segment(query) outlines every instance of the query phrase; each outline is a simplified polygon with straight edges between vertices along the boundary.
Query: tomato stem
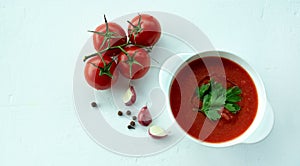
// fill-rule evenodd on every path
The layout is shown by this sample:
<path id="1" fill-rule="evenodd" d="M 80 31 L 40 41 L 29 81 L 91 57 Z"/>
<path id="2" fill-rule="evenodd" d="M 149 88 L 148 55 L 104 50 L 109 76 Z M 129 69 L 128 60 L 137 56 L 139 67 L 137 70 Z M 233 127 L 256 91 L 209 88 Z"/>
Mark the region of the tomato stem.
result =
<path id="1" fill-rule="evenodd" d="M 128 57 L 128 53 L 120 46 L 117 47 Z"/>
<path id="2" fill-rule="evenodd" d="M 92 57 L 96 56 L 105 52 L 109 50 L 116 49 L 120 49 L 120 47 L 124 47 L 130 44 L 131 43 L 126 43 L 121 45 L 115 46 L 113 46 L 102 50 L 92 54 L 88 55 L 83 58 L 83 62 L 84 62 L 88 59 Z"/>
<path id="3" fill-rule="evenodd" d="M 103 36 L 104 35 L 106 34 L 101 32 L 88 30 L 88 32 L 95 33 Z"/>
<path id="4" fill-rule="evenodd" d="M 109 30 L 108 24 L 105 13 L 104 15 L 104 19 L 106 27 L 106 34 Z"/>
<path id="5" fill-rule="evenodd" d="M 103 58 L 101 54 L 99 53 L 98 52 L 99 58 L 100 56 L 102 63 L 103 61 L 104 69 L 106 67 L 106 63 Z"/>
<path id="6" fill-rule="evenodd" d="M 116 49 L 120 49 L 122 52 L 127 53 L 122 47 L 123 47 L 133 44 L 131 43 L 129 42 L 121 45 L 115 46 L 110 47 L 92 54 L 88 55 L 83 58 L 83 62 L 84 62 L 88 59 L 92 57 L 97 56 L 99 54 L 101 54 L 109 50 Z M 152 47 L 145 46 L 141 45 L 138 45 L 134 44 L 134 45 L 138 47 L 145 48 L 147 52 L 150 52 L 152 49 Z"/>
<path id="7" fill-rule="evenodd" d="M 88 59 L 97 55 L 98 53 L 99 52 L 95 53 L 94 53 L 90 55 L 84 56 L 83 61 L 84 62 Z"/>
<path id="8" fill-rule="evenodd" d="M 127 20 L 128 23 L 135 28 L 136 26 L 134 24 Z"/>

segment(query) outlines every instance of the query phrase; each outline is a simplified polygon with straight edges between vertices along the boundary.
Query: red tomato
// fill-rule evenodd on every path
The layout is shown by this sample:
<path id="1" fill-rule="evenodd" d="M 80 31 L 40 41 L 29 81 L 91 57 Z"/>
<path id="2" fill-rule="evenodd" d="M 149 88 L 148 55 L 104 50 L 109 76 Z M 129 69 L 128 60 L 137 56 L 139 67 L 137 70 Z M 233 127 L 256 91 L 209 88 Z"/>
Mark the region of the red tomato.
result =
<path id="1" fill-rule="evenodd" d="M 144 76 L 148 71 L 150 67 L 150 58 L 148 53 L 142 48 L 135 46 L 128 46 L 123 49 L 126 53 L 126 54 L 123 52 L 120 53 L 118 57 L 118 69 L 123 76 L 130 79 L 138 79 Z"/>
<path id="2" fill-rule="evenodd" d="M 144 46 L 153 46 L 159 39 L 161 35 L 161 28 L 160 24 L 157 19 L 150 15 L 146 14 L 142 14 L 133 18 L 129 24 L 128 29 L 129 39 L 131 43 Z"/>
<path id="3" fill-rule="evenodd" d="M 89 85 L 93 87 L 98 90 L 102 90 L 110 88 L 116 81 L 118 77 L 118 72 L 114 72 L 116 67 L 116 64 L 114 60 L 107 56 L 103 56 L 103 61 L 100 56 L 96 56 L 91 58 L 86 62 L 84 73 L 85 77 L 85 78 Z"/>
<path id="4" fill-rule="evenodd" d="M 107 22 L 106 18 L 104 16 L 105 22 L 104 24 L 102 24 L 95 29 L 95 31 L 89 31 L 94 33 L 93 36 L 93 41 L 94 47 L 96 50 L 97 51 L 101 51 L 109 47 L 121 45 L 127 43 L 127 37 L 125 32 L 123 28 L 119 25 L 115 23 L 111 22 Z M 104 52 L 102 55 L 114 56 L 118 54 L 120 51 L 120 49 L 116 48 Z"/>

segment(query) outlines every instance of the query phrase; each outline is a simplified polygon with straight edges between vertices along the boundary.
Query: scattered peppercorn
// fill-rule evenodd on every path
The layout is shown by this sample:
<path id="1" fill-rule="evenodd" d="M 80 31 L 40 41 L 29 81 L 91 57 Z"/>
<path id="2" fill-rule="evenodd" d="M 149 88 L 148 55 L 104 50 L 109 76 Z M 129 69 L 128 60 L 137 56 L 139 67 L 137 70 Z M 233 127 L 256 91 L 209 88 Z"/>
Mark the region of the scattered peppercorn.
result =
<path id="1" fill-rule="evenodd" d="M 132 120 L 136 120 L 138 118 L 136 116 L 132 116 Z"/>
<path id="2" fill-rule="evenodd" d="M 135 129 L 133 126 L 129 125 L 126 127 L 129 129 Z"/>
<path id="3" fill-rule="evenodd" d="M 135 126 L 135 122 L 133 121 L 131 121 L 130 124 L 131 126 Z"/>
<path id="4" fill-rule="evenodd" d="M 118 111 L 118 115 L 121 116 L 123 115 L 123 112 L 122 111 Z"/>
<path id="5" fill-rule="evenodd" d="M 127 110 L 126 113 L 126 115 L 131 115 L 131 111 L 129 110 Z"/>
<path id="6" fill-rule="evenodd" d="M 96 102 L 92 102 L 91 105 L 93 107 L 97 107 L 97 103 Z"/>

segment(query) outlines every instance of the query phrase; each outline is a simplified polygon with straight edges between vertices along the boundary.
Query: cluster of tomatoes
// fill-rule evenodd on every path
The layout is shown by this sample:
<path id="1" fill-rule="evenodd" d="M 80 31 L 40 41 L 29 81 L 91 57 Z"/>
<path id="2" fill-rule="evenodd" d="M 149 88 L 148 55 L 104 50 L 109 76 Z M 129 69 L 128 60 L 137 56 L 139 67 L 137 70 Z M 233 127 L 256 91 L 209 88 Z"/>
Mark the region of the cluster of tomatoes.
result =
<path id="1" fill-rule="evenodd" d="M 83 58 L 86 63 L 84 72 L 85 78 L 89 85 L 98 90 L 102 90 L 110 88 L 117 80 L 120 72 L 125 77 L 129 79 L 138 79 L 144 76 L 149 70 L 151 60 L 147 50 L 147 48 L 152 48 L 158 41 L 161 35 L 161 28 L 160 24 L 156 18 L 147 14 L 139 14 L 130 21 L 128 21 L 128 37 L 123 28 L 119 25 L 113 22 L 108 22 L 104 16 L 105 23 L 98 26 L 94 31 L 89 31 L 93 33 L 93 45 L 97 52 Z"/>

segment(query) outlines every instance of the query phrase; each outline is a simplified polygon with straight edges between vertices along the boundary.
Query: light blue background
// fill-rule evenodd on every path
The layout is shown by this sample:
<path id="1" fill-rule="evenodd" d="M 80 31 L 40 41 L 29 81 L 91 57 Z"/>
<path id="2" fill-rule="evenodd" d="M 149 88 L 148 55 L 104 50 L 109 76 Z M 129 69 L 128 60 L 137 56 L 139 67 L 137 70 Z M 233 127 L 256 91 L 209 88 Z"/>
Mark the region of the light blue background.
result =
<path id="1" fill-rule="evenodd" d="M 56 0 L 48 1 L 26 0 L 0 0 L 0 148 L 0 166 L 7 166 L 28 165 L 32 166 L 69 165 L 143 165 L 147 166 L 164 165 L 250 165 L 299 165 L 300 143 L 300 111 L 299 107 L 300 95 L 299 63 L 300 59 L 300 0 L 200 0 L 196 1 L 180 0 L 148 0 L 78 1 Z M 268 138 L 259 143 L 251 145 L 240 145 L 228 148 L 216 149 L 204 147 L 186 138 L 172 148 L 155 156 L 140 158 L 123 157 L 110 152 L 100 147 L 87 136 L 80 124 L 73 107 L 72 90 L 72 80 L 75 63 L 82 46 L 91 35 L 85 31 L 94 28 L 101 23 L 103 14 L 112 19 L 125 14 L 149 10 L 162 11 L 179 15 L 195 23 L 210 39 L 216 48 L 234 53 L 241 56 L 251 64 L 261 75 L 265 83 L 269 99 L 274 108 L 276 118 L 274 128 Z"/>

